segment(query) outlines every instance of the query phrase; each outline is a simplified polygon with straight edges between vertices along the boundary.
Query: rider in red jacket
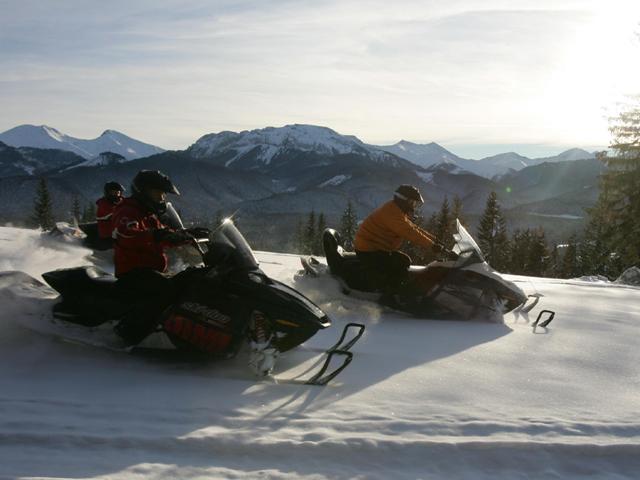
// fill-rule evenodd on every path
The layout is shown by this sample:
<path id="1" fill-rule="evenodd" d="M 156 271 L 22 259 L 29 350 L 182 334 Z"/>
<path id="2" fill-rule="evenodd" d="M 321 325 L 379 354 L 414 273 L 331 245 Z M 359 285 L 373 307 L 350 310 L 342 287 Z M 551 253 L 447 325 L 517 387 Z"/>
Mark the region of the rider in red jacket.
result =
<path id="1" fill-rule="evenodd" d="M 125 190 L 123 186 L 117 182 L 111 181 L 104 184 L 104 196 L 96 201 L 97 208 L 96 213 L 96 217 L 98 232 L 98 236 L 101 241 L 106 241 L 110 243 L 112 240 L 113 225 L 112 220 L 112 215 L 115 208 L 122 200 L 122 195 Z"/>
<path id="2" fill-rule="evenodd" d="M 171 277 L 164 274 L 167 266 L 166 248 L 185 244 L 193 241 L 193 232 L 173 229 L 163 223 L 159 217 L 167 211 L 166 193 L 179 195 L 178 190 L 167 176 L 158 171 L 143 170 L 138 173 L 132 182 L 132 196 L 125 199 L 117 206 L 113 213 L 114 235 L 114 262 L 118 288 L 132 299 L 134 307 L 114 329 L 130 346 L 138 343 L 154 330 L 165 308 L 173 302 L 179 293 L 181 274 Z"/>

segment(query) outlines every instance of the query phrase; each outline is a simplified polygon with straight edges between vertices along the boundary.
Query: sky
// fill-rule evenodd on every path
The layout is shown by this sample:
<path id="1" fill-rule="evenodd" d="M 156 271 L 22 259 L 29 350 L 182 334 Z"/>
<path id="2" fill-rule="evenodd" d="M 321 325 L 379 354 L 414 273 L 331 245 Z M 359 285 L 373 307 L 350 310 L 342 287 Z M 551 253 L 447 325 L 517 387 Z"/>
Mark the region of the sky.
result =
<path id="1" fill-rule="evenodd" d="M 21 124 L 48 125 L 77 138 L 94 138 L 110 128 L 166 149 L 185 149 L 204 134 L 228 130 L 236 131 L 297 123 L 322 125 L 372 144 L 389 145 L 402 139 L 418 143 L 437 142 L 462 157 L 476 158 L 512 150 L 527 156 L 546 156 L 574 147 L 596 150 L 609 144 L 608 119 L 629 95 L 640 94 L 640 0 L 439 0 L 326 0 L 135 0 L 102 2 L 82 0 L 0 0 L 0 132 Z"/>

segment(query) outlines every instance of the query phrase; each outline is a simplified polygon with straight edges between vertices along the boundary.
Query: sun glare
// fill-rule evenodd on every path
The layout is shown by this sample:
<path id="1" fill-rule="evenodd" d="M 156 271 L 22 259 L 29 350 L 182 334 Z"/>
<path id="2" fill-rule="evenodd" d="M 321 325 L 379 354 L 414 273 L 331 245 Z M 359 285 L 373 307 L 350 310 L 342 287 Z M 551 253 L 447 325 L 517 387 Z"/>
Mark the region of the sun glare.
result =
<path id="1" fill-rule="evenodd" d="M 576 32 L 573 43 L 564 47 L 564 56 L 549 82 L 546 94 L 546 100 L 541 106 L 544 110 L 542 114 L 548 117 L 548 124 L 558 136 L 557 141 L 587 145 L 607 145 L 609 140 L 608 127 L 608 117 L 613 114 L 617 104 L 629 95 L 637 93 L 640 88 L 640 40 L 640 2 L 626 3 L 624 8 L 602 7 Z"/>

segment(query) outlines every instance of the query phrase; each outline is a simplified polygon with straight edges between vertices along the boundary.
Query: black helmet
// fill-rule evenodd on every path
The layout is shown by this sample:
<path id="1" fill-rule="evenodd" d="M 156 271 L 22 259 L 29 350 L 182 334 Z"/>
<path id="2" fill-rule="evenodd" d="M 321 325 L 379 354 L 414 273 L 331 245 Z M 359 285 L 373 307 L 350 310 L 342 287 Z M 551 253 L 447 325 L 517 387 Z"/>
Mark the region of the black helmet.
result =
<path id="1" fill-rule="evenodd" d="M 179 191 L 171 181 L 168 176 L 157 170 L 141 170 L 134 178 L 132 185 L 132 189 L 134 193 L 143 194 L 147 190 L 152 189 L 156 189 L 166 193 L 180 195 Z"/>
<path id="2" fill-rule="evenodd" d="M 179 191 L 171 181 L 168 176 L 159 171 L 147 170 L 141 170 L 134 178 L 132 185 L 133 196 L 152 211 L 158 214 L 162 214 L 167 211 L 167 206 L 166 202 L 156 202 L 149 196 L 148 191 L 153 189 L 172 194 L 180 195 Z"/>
<path id="3" fill-rule="evenodd" d="M 414 201 L 421 205 L 425 202 L 420 192 L 417 187 L 410 185 L 405 184 L 399 186 L 394 193 L 394 197 L 402 200 L 409 201 Z"/>
<path id="4" fill-rule="evenodd" d="M 105 195 L 107 196 L 108 195 L 110 191 L 117 191 L 124 192 L 125 188 L 119 183 L 114 181 L 111 181 L 106 183 L 105 182 L 103 190 Z"/>

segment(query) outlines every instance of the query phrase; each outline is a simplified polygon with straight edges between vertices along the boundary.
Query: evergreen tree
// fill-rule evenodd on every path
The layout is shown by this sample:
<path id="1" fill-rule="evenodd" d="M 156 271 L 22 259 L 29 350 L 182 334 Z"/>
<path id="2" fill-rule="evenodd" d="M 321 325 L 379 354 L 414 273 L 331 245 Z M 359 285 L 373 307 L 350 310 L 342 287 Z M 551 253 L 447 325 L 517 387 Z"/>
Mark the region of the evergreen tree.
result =
<path id="1" fill-rule="evenodd" d="M 451 248 L 454 243 L 452 236 L 453 232 L 451 228 L 452 221 L 449 206 L 448 198 L 445 196 L 439 212 L 437 216 L 435 232 L 433 232 L 438 240 L 444 244 L 447 248 Z"/>
<path id="2" fill-rule="evenodd" d="M 497 200 L 497 193 L 491 192 L 487 200 L 484 212 L 480 220 L 477 235 L 479 246 L 483 253 L 488 263 L 493 266 L 496 270 L 501 271 L 508 267 L 509 261 L 509 242 L 507 234 L 506 223 Z"/>
<path id="3" fill-rule="evenodd" d="M 557 278 L 561 276 L 561 268 L 559 251 L 560 245 L 554 244 L 550 250 L 549 259 L 549 263 L 547 269 L 547 273 L 546 275 L 552 278 Z"/>
<path id="4" fill-rule="evenodd" d="M 295 241 L 296 251 L 299 253 L 305 253 L 305 225 L 302 219 L 298 219 L 296 226 L 295 235 Z"/>
<path id="5" fill-rule="evenodd" d="M 94 203 L 93 202 L 89 202 L 83 211 L 82 215 L 81 220 L 82 223 L 86 223 L 95 222 L 96 220 L 96 207 Z"/>
<path id="6" fill-rule="evenodd" d="M 33 219 L 35 226 L 39 227 L 43 230 L 50 230 L 54 225 L 52 209 L 52 203 L 45 178 L 41 177 L 39 181 L 36 193 L 36 198 L 34 204 L 34 208 Z"/>
<path id="7" fill-rule="evenodd" d="M 522 231 L 518 229 L 513 234 L 510 246 L 508 267 L 505 271 L 515 274 L 527 274 L 528 266 L 529 253 L 531 242 L 531 231 L 528 229 Z"/>
<path id="8" fill-rule="evenodd" d="M 604 227 L 595 242 L 601 244 L 609 255 L 607 260 L 608 274 L 619 273 L 614 270 L 640 263 L 640 208 L 640 97 L 636 97 L 633 104 L 625 106 L 622 112 L 612 120 L 610 131 L 613 137 L 610 147 L 614 155 L 610 156 L 603 152 L 597 156 L 608 168 L 601 176 L 600 193 L 597 206 L 591 219 L 598 216 Z"/>
<path id="9" fill-rule="evenodd" d="M 542 228 L 538 228 L 532 233 L 526 271 L 526 275 L 541 276 L 547 275 L 546 274 L 549 262 L 549 254 L 546 242 L 546 236 L 544 231 Z"/>
<path id="10" fill-rule="evenodd" d="M 72 202 L 71 215 L 71 223 L 75 223 L 80 221 L 81 218 L 80 203 L 78 195 L 74 195 L 73 198 Z"/>
<path id="11" fill-rule="evenodd" d="M 427 231 L 435 235 L 437 230 L 438 220 L 438 214 L 434 212 L 429 218 L 426 222 L 424 226 Z"/>
<path id="12" fill-rule="evenodd" d="M 568 244 L 565 250 L 560 270 L 560 274 L 561 278 L 572 278 L 576 277 L 580 274 L 577 237 L 575 233 L 569 237 Z"/>
<path id="13" fill-rule="evenodd" d="M 462 225 L 467 225 L 462 212 L 463 207 L 462 202 L 459 196 L 455 194 L 453 201 L 451 220 L 451 230 L 455 232 L 457 229 L 456 220 L 459 220 Z"/>
<path id="14" fill-rule="evenodd" d="M 302 249 L 302 253 L 307 254 L 313 254 L 316 240 L 316 217 L 315 212 L 316 211 L 312 210 L 309 215 L 306 225 L 304 228 Z"/>
<path id="15" fill-rule="evenodd" d="M 347 250 L 353 250 L 353 243 L 357 229 L 357 216 L 352 203 L 349 199 L 347 206 L 342 215 L 340 225 L 340 231 L 344 244 L 344 248 Z"/>
<path id="16" fill-rule="evenodd" d="M 316 231 L 313 244 L 314 245 L 313 250 L 313 255 L 323 255 L 323 250 L 322 235 L 326 227 L 326 222 L 325 218 L 324 213 L 321 212 L 318 216 Z"/>

